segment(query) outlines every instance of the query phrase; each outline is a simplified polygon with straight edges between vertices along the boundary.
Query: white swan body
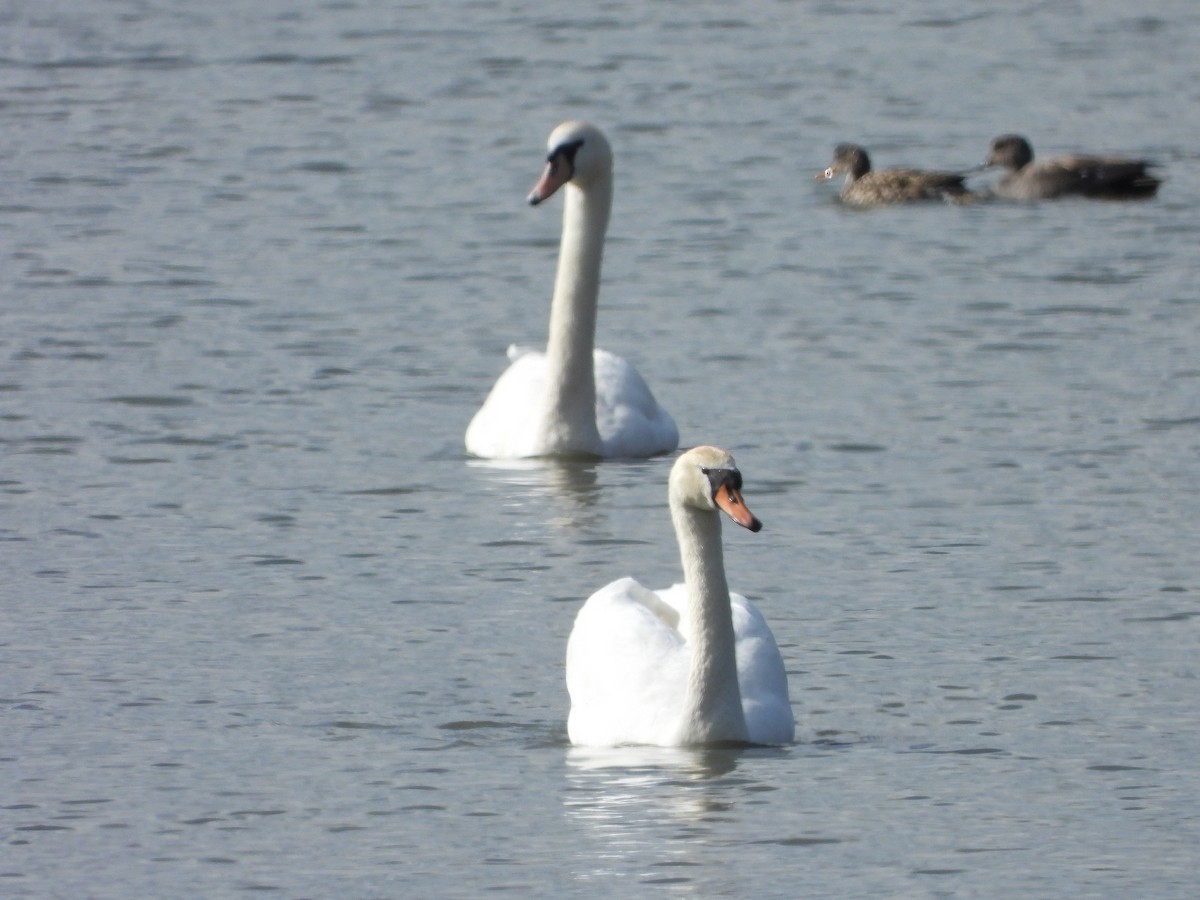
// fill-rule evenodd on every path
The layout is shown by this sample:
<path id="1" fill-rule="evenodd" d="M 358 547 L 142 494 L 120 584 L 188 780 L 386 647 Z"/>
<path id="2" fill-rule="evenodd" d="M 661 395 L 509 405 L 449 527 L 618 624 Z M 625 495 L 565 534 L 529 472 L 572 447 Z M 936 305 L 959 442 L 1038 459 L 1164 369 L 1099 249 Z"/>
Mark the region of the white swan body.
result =
<path id="1" fill-rule="evenodd" d="M 560 124 L 550 135 L 547 168 L 528 199 L 535 206 L 565 185 L 563 227 L 546 351 L 510 352 L 511 367 L 502 374 L 466 431 L 466 451 L 476 456 L 495 459 L 552 456 L 644 457 L 671 451 L 678 445 L 678 430 L 670 414 L 660 407 L 636 368 L 618 356 L 593 348 L 602 252 L 612 200 L 612 154 L 605 136 L 591 124 L 575 121 Z"/>
<path id="2" fill-rule="evenodd" d="M 769 626 L 750 600 L 728 590 L 724 569 L 718 508 L 725 511 L 738 523 L 756 532 L 762 525 L 746 508 L 740 495 L 741 477 L 730 454 L 713 447 L 699 447 L 681 456 L 671 471 L 669 498 L 686 581 L 661 591 L 648 590 L 631 577 L 617 580 L 591 595 L 579 613 L 567 645 L 566 678 L 571 701 L 567 732 L 573 744 L 591 746 L 634 744 L 681 746 L 728 742 L 763 744 L 791 743 L 795 729 L 783 660 Z"/>

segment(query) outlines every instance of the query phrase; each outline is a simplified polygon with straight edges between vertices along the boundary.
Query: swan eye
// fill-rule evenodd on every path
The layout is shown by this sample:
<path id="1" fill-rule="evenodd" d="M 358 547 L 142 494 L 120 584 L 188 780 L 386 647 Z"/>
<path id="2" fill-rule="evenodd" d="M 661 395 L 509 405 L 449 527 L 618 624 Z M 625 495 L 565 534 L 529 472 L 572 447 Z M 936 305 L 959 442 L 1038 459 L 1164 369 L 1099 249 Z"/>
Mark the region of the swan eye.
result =
<path id="1" fill-rule="evenodd" d="M 574 175 L 575 155 L 584 142 L 579 140 L 557 146 L 548 154 L 547 159 L 552 174 L 557 174 L 560 164 L 564 163 L 570 167 L 571 173 L 567 180 Z"/>
<path id="2" fill-rule="evenodd" d="M 701 472 L 708 478 L 714 499 L 722 488 L 725 488 L 731 499 L 736 500 L 736 491 L 740 491 L 742 487 L 742 477 L 739 470 L 726 468 L 702 468 Z"/>
<path id="3" fill-rule="evenodd" d="M 559 170 L 564 163 L 570 168 L 568 176 L 565 180 L 570 180 L 571 175 L 573 175 L 573 165 L 569 159 L 564 159 L 561 153 L 556 152 L 548 157 L 548 169 L 551 176 L 558 176 Z"/>

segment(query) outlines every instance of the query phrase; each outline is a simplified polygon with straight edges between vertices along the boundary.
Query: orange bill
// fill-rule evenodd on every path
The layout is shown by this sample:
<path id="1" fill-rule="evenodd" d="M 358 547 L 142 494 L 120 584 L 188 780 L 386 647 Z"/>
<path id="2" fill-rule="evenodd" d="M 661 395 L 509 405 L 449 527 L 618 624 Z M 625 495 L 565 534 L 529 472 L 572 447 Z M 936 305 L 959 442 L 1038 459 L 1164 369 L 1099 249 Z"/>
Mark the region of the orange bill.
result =
<path id="1" fill-rule="evenodd" d="M 528 202 L 532 205 L 536 205 L 550 197 L 564 184 L 572 177 L 574 170 L 569 161 L 561 158 L 559 154 L 555 154 L 548 161 L 542 175 L 528 196 Z"/>
<path id="2" fill-rule="evenodd" d="M 745 505 L 740 491 L 727 483 L 722 485 L 717 491 L 714 498 L 716 504 L 738 524 L 754 532 L 758 532 L 762 527 L 761 521 L 756 518 Z"/>

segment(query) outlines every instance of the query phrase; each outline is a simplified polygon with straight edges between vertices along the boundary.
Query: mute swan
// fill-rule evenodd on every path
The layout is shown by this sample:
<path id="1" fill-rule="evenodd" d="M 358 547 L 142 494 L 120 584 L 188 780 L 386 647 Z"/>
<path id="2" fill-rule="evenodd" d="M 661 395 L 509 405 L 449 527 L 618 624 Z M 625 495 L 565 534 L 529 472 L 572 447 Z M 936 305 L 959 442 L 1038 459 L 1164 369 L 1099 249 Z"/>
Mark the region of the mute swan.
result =
<path id="1" fill-rule="evenodd" d="M 792 742 L 795 729 L 782 657 L 766 621 L 750 601 L 728 589 L 723 561 L 719 509 L 753 533 L 761 530 L 761 522 L 746 508 L 741 495 L 742 477 L 729 452 L 705 445 L 688 451 L 675 462 L 669 477 L 669 503 L 682 561 L 685 582 L 661 591 L 648 590 L 631 577 L 613 582 L 589 597 L 577 616 L 567 647 L 566 678 L 571 701 L 567 732 L 573 744 L 593 746 L 636 744 L 679 746 L 728 742 L 779 744 Z"/>
<path id="2" fill-rule="evenodd" d="M 814 177 L 818 180 L 834 178 L 841 173 L 847 175 L 840 194 L 844 203 L 860 206 L 872 206 L 918 200 L 963 200 L 973 197 L 964 184 L 965 175 L 960 173 L 903 168 L 895 168 L 873 171 L 866 151 L 860 145 L 844 143 L 836 146 L 832 164 Z"/>
<path id="3" fill-rule="evenodd" d="M 614 457 L 645 457 L 674 450 L 678 443 L 678 432 L 672 417 L 659 406 L 638 371 L 621 357 L 593 347 L 603 245 L 612 201 L 612 153 L 606 137 L 595 127 L 579 120 L 559 124 L 549 136 L 546 169 L 527 199 L 535 207 L 565 185 L 563 227 L 551 309 L 546 353 L 509 347 L 510 367 L 502 374 L 466 431 L 466 451 L 478 457 L 499 459 L 559 455 Z"/>
<path id="4" fill-rule="evenodd" d="M 991 143 L 984 168 L 999 166 L 1009 170 L 992 189 L 997 196 L 1014 200 L 1049 199 L 1069 195 L 1106 199 L 1137 199 L 1153 196 L 1161 183 L 1160 179 L 1146 172 L 1154 164 L 1148 160 L 1108 156 L 1080 155 L 1063 156 L 1034 162 L 1032 147 L 1024 137 L 1012 133 L 995 138 Z"/>

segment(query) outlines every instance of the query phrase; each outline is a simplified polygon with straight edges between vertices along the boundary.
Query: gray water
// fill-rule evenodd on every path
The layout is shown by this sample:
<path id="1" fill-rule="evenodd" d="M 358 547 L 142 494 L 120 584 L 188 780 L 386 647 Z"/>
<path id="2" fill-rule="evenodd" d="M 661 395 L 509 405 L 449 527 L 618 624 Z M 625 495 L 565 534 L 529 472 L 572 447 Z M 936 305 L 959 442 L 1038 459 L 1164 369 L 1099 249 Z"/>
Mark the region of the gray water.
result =
<path id="1" fill-rule="evenodd" d="M 968 14 L 961 3 L 282 3 L 37 0 L 0 9 L 0 577 L 0 894 L 13 898 L 614 896 L 1191 898 L 1200 864 L 1197 511 L 1200 480 L 1199 9 L 1194 2 L 1021 3 Z M 507 343 L 543 341 L 561 208 L 525 206 L 552 125 L 582 115 L 606 128 L 617 152 L 618 188 L 604 271 L 598 343 L 633 360 L 679 423 L 684 444 L 717 443 L 736 453 L 762 534 L 725 529 L 730 582 L 763 608 L 786 656 L 799 741 L 781 750 L 580 752 L 567 744 L 563 652 L 575 611 L 591 591 L 625 574 L 662 587 L 679 577 L 664 493 L 670 461 L 491 465 L 464 457 L 463 429 L 503 366 Z M 865 143 L 878 163 L 966 168 L 1001 131 L 1023 131 L 1041 154 L 1086 149 L 1155 157 L 1167 181 L 1155 201 L 845 210 L 813 179 L 840 140 Z"/>

